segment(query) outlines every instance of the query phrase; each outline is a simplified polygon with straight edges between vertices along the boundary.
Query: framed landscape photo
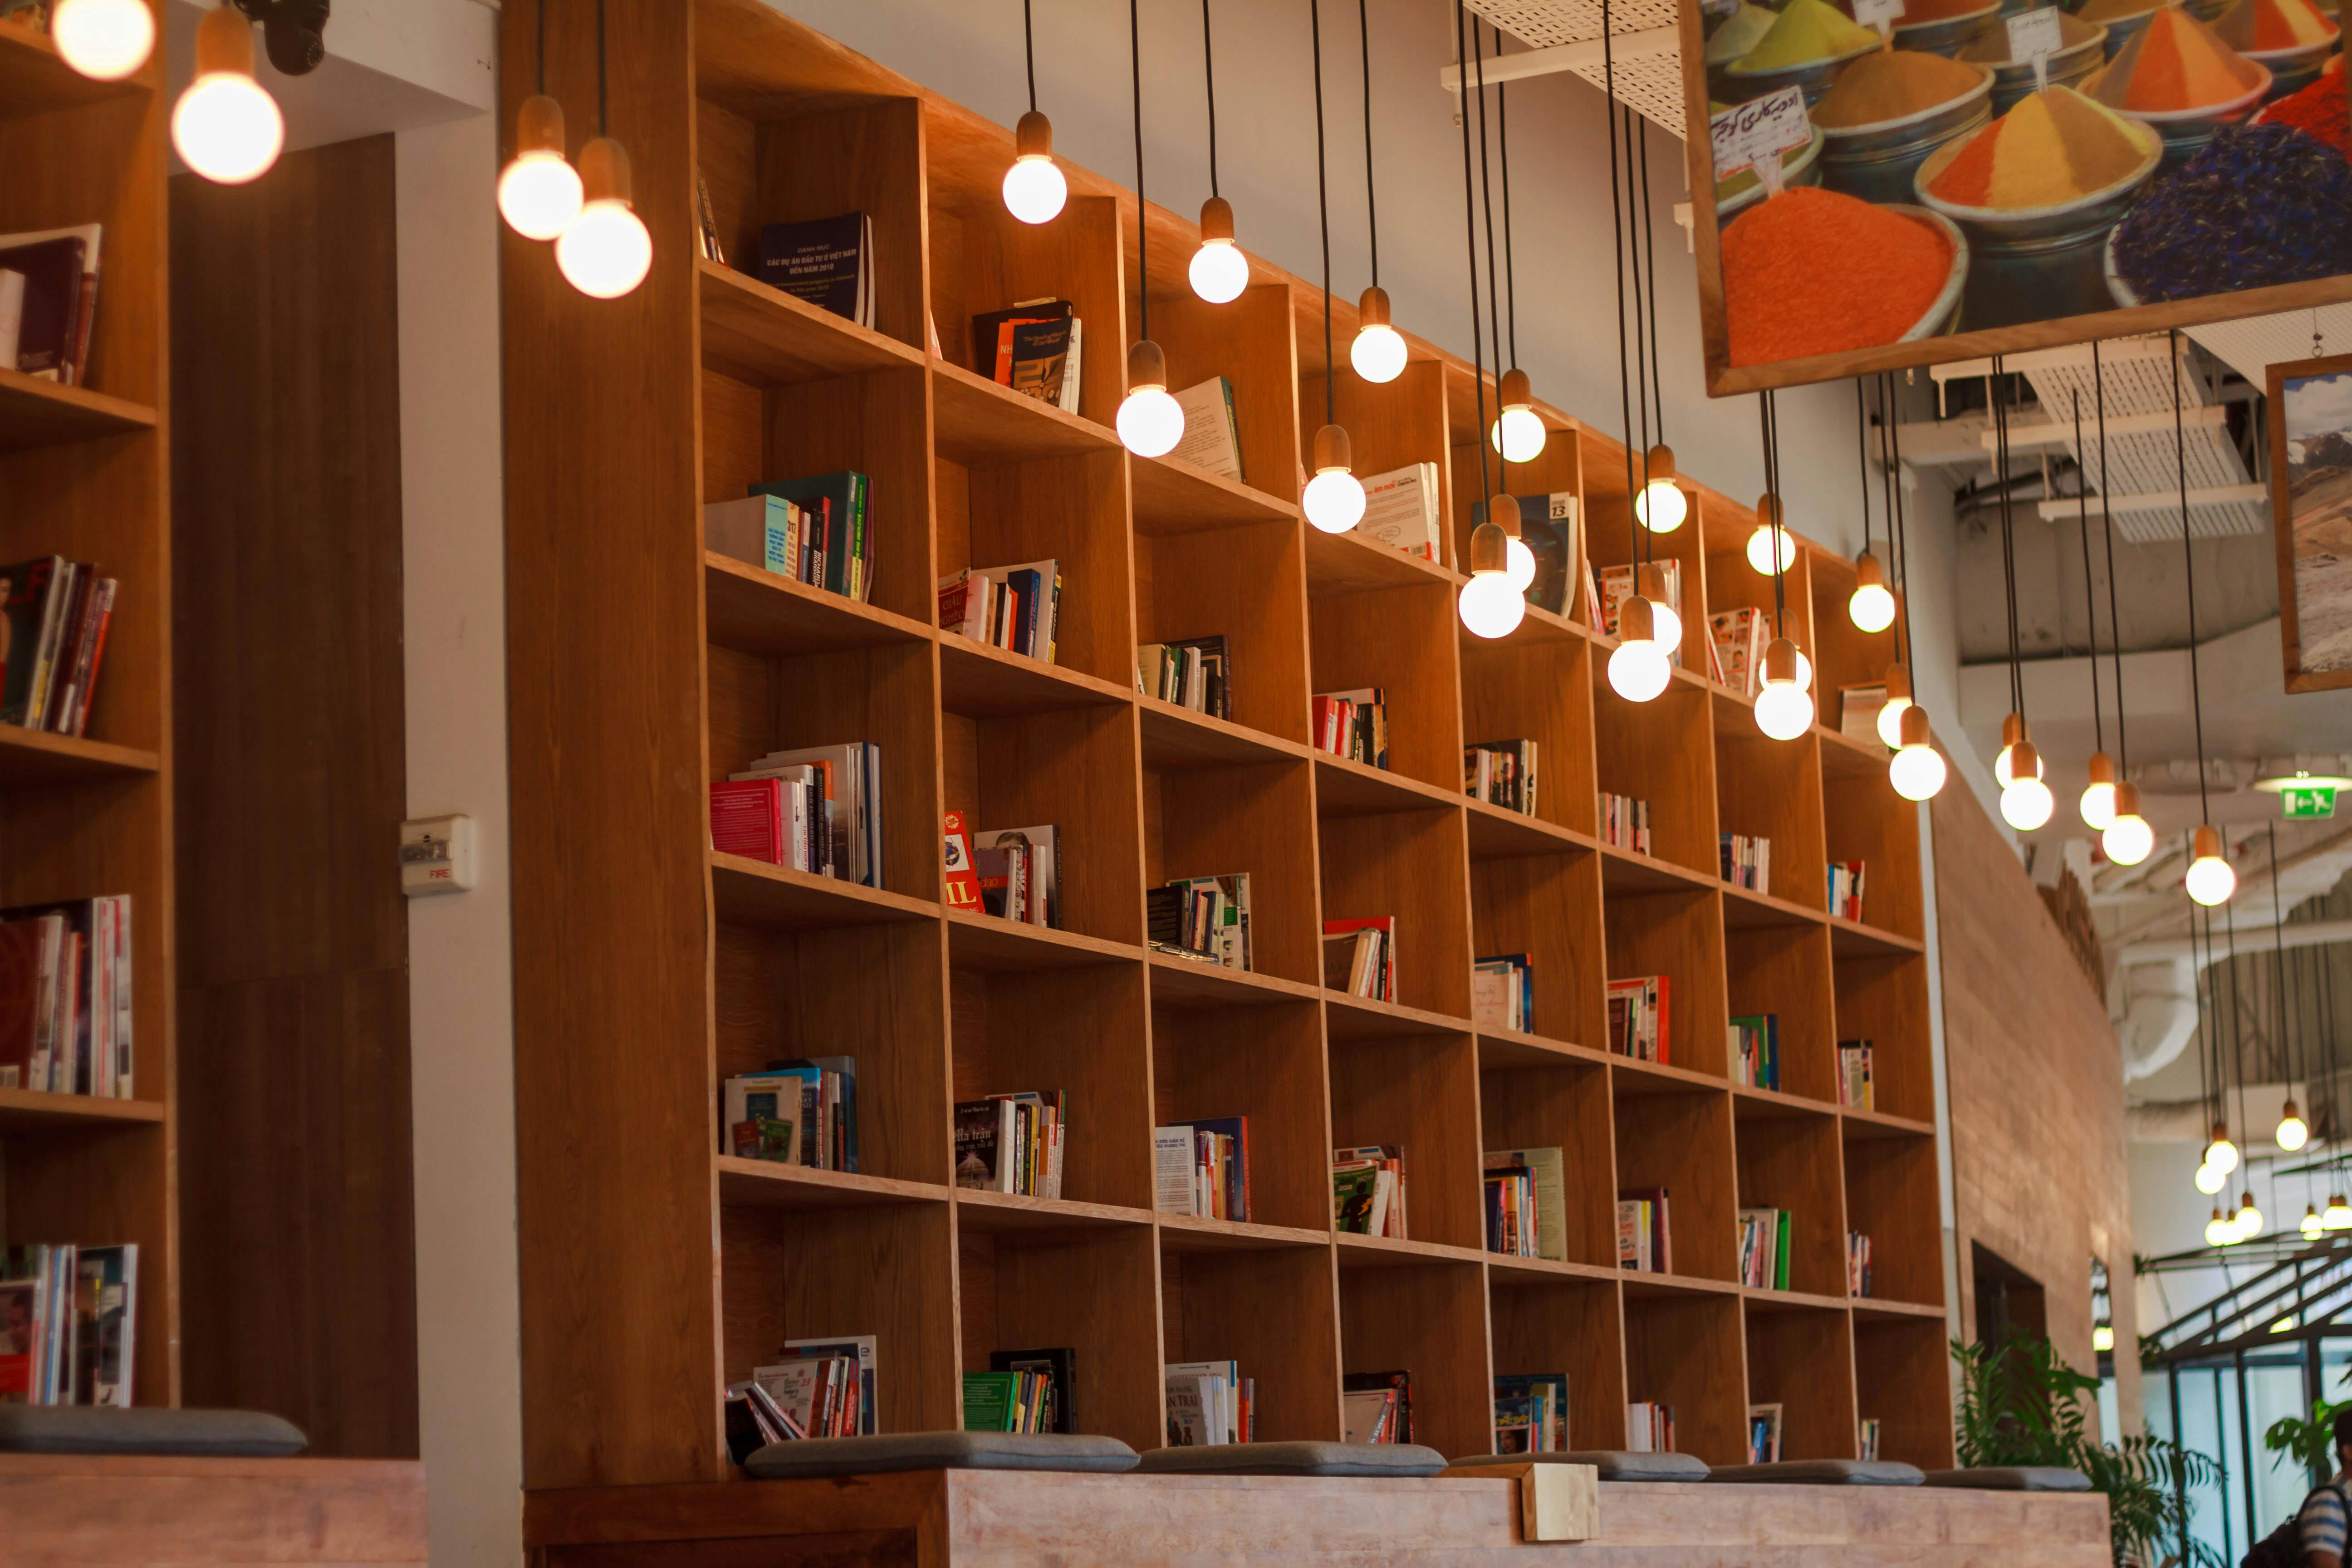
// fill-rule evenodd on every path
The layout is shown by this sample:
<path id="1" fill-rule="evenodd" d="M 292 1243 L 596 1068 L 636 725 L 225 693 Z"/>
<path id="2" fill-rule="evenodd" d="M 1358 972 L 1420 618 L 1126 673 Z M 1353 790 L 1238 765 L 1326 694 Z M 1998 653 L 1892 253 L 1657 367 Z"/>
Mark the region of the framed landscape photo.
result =
<path id="1" fill-rule="evenodd" d="M 1708 392 L 1717 396 L 2352 300 L 2352 132 L 2347 132 L 2339 20 L 2315 0 L 1680 0 L 1685 110 Z"/>
<path id="2" fill-rule="evenodd" d="M 2275 525 L 2285 689 L 2290 693 L 2352 687 L 2352 354 L 2272 364 L 2268 369 L 2272 491 Z"/>

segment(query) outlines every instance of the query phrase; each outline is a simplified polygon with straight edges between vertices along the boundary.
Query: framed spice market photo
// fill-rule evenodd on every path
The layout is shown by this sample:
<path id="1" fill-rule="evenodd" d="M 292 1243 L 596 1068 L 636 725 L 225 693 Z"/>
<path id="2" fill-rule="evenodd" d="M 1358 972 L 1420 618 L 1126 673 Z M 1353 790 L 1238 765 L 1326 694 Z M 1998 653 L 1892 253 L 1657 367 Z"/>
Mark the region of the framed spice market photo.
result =
<path id="1" fill-rule="evenodd" d="M 2285 689 L 2291 693 L 2352 687 L 2352 354 L 2275 363 L 2268 371 L 2271 486 L 2275 523 Z"/>
<path id="2" fill-rule="evenodd" d="M 1679 20 L 1708 391 L 1718 395 L 2352 300 L 2352 158 L 2340 17 L 2331 0 L 1682 0 Z"/>

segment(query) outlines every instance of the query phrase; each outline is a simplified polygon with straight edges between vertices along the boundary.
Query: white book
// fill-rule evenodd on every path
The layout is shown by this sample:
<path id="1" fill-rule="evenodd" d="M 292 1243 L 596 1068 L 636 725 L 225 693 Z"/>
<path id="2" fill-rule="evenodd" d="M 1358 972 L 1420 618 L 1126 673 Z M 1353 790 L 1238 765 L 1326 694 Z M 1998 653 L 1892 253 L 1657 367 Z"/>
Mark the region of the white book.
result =
<path id="1" fill-rule="evenodd" d="M 15 370 L 17 362 L 26 280 L 25 273 L 0 268 L 0 367 Z"/>
<path id="2" fill-rule="evenodd" d="M 1201 1214 L 1195 1183 L 1194 1134 L 1191 1124 L 1156 1127 L 1153 1136 L 1154 1184 L 1154 1206 L 1157 1213 L 1182 1215 Z"/>
<path id="3" fill-rule="evenodd" d="M 1171 456 L 1241 483 L 1244 474 L 1230 382 L 1221 375 L 1173 394 L 1185 416 L 1185 432 Z"/>
<path id="4" fill-rule="evenodd" d="M 1432 562 L 1440 561 L 1438 489 L 1435 464 L 1423 462 L 1365 478 L 1366 508 L 1356 531 L 1368 538 Z"/>

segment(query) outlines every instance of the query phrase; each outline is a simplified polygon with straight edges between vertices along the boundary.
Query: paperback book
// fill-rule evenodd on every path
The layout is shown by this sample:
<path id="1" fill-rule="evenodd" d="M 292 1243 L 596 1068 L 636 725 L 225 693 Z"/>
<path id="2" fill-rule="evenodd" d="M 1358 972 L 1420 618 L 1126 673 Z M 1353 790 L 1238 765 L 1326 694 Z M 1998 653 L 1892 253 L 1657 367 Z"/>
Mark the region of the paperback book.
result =
<path id="1" fill-rule="evenodd" d="M 1858 1421 L 1858 1437 L 1859 1458 L 1865 1462 L 1874 1462 L 1881 1458 L 1882 1419 L 1874 1417 L 1864 1417 Z"/>
<path id="2" fill-rule="evenodd" d="M 855 1057 L 828 1057 L 772 1061 L 764 1071 L 729 1078 L 722 1086 L 723 1150 L 735 1157 L 818 1169 L 856 1172 L 858 1153 Z"/>
<path id="3" fill-rule="evenodd" d="M 971 837 L 972 865 L 982 912 L 1022 923 L 1060 930 L 1062 919 L 1057 828 L 1050 824 L 1013 829 L 981 830 Z"/>
<path id="4" fill-rule="evenodd" d="M 735 558 L 752 561 L 751 548 L 759 548 L 758 565 L 862 603 L 870 602 L 873 585 L 873 540 L 869 521 L 871 481 L 862 472 L 840 470 L 810 477 L 751 485 L 744 501 L 706 507 L 706 544 Z M 772 508 L 755 512 L 749 501 L 786 501 L 793 510 L 782 520 L 789 531 L 772 564 L 772 534 L 778 521 Z M 721 518 L 718 533 L 726 545 L 709 543 L 710 513 L 719 507 L 734 508 Z"/>
<path id="5" fill-rule="evenodd" d="M 1531 1374 L 1496 1374 L 1493 1381 L 1495 1451 L 1500 1455 L 1570 1451 L 1569 1379 L 1564 1372 Z"/>
<path id="6" fill-rule="evenodd" d="M 1407 1239 L 1405 1177 L 1402 1152 L 1400 1145 L 1377 1145 L 1336 1149 L 1332 1157 L 1335 1229 L 1356 1234 Z"/>
<path id="7" fill-rule="evenodd" d="M 1538 779 L 1538 742 L 1531 739 L 1475 742 L 1465 747 L 1465 792 L 1474 799 L 1528 816 L 1536 815 Z"/>
<path id="8" fill-rule="evenodd" d="M 1863 909 L 1864 873 L 1864 862 L 1857 861 L 1829 862 L 1827 868 L 1827 891 L 1829 912 L 1834 917 L 1858 922 L 1864 919 Z"/>
<path id="9" fill-rule="evenodd" d="M 1840 1104 L 1866 1110 L 1875 1110 L 1872 1042 L 1865 1039 L 1838 1041 Z"/>
<path id="10" fill-rule="evenodd" d="M 1487 1151 L 1484 1159 L 1486 1209 L 1486 1250 L 1503 1255 L 1567 1261 L 1567 1205 L 1564 1154 L 1559 1147 Z"/>
<path id="11" fill-rule="evenodd" d="M 879 746 L 869 742 L 771 752 L 712 788 L 714 846 L 726 852 L 871 887 L 880 887 L 883 849 Z M 721 797 L 728 803 L 727 843 L 719 843 Z M 742 787 L 771 783 L 785 786 L 776 791 L 746 790 Z M 773 854 L 760 852 L 772 842 Z"/>
<path id="12" fill-rule="evenodd" d="M 971 321 L 973 370 L 1003 385 L 1074 415 L 1078 409 L 1082 374 L 1083 325 L 1069 300 L 1046 298 L 1016 302 L 1009 309 L 975 315 Z"/>
<path id="13" fill-rule="evenodd" d="M 1355 530 L 1361 536 L 1432 563 L 1442 563 L 1441 530 L 1443 526 L 1437 466 L 1433 462 L 1420 462 L 1362 479 L 1366 509 Z"/>
<path id="14" fill-rule="evenodd" d="M 1751 1288 L 1789 1290 L 1791 1238 L 1791 1215 L 1790 1210 L 1771 1208 L 1743 1208 L 1738 1211 L 1738 1256 L 1742 1283 Z"/>
<path id="15" fill-rule="evenodd" d="M 139 1250 L 134 1244 L 88 1247 L 29 1243 L 0 1252 L 0 1405 L 127 1406 L 132 1403 Z"/>
<path id="16" fill-rule="evenodd" d="M 58 903 L 0 909 L 0 1088 L 128 1100 L 133 1097 L 133 976 L 131 896 L 110 895 Z"/>
<path id="17" fill-rule="evenodd" d="M 1055 1199 L 1062 1197 L 1067 1110 L 1062 1090 L 1004 1094 L 953 1106 L 955 1178 L 958 1187 Z"/>
<path id="18" fill-rule="evenodd" d="M 96 567 L 53 556 L 0 567 L 0 724 L 74 736 L 86 734 L 119 585 L 117 579 L 100 575 Z"/>
<path id="19" fill-rule="evenodd" d="M 1160 1214 L 1245 1222 L 1251 1220 L 1248 1119 L 1244 1115 L 1161 1126 L 1154 1130 L 1154 1207 Z"/>
<path id="20" fill-rule="evenodd" d="M 1627 1408 L 1630 1451 L 1639 1453 L 1665 1453 L 1676 1451 L 1674 1410 L 1670 1405 L 1645 1401 L 1630 1403 Z"/>
<path id="21" fill-rule="evenodd" d="M 1472 1016 L 1476 1026 L 1534 1034 L 1531 957 L 1524 952 L 1475 959 L 1472 977 Z"/>
<path id="22" fill-rule="evenodd" d="M 1254 970 L 1250 873 L 1240 872 L 1178 879 L 1146 891 L 1147 939 L 1153 951 L 1191 961 L 1248 972 Z"/>
<path id="23" fill-rule="evenodd" d="M 1389 765 L 1383 688 L 1368 688 L 1315 695 L 1311 707 L 1314 741 L 1318 749 L 1330 754 L 1385 770 Z"/>
<path id="24" fill-rule="evenodd" d="M 1608 1021 L 1608 1048 L 1613 1053 L 1663 1064 L 1670 1061 L 1668 1017 L 1671 990 L 1669 975 L 1648 975 L 1609 980 L 1605 987 Z"/>
<path id="25" fill-rule="evenodd" d="M 1394 953 L 1394 916 L 1379 916 L 1324 921 L 1323 930 L 1323 971 L 1326 988 L 1354 996 L 1395 1003 L 1398 999 Z"/>
<path id="26" fill-rule="evenodd" d="M 1198 1447 L 1255 1442 L 1255 1380 L 1240 1376 L 1236 1361 L 1225 1360 L 1164 1363 L 1163 1373 L 1170 1447 Z"/>
<path id="27" fill-rule="evenodd" d="M 1042 1380 L 1043 1415 L 1037 1431 L 1068 1433 L 1076 1431 L 1075 1406 L 1074 1348 L 1065 1346 L 1017 1351 L 992 1350 L 989 1369 L 995 1373 L 1022 1373 Z"/>
<path id="28" fill-rule="evenodd" d="M 1749 1405 L 1748 1409 L 1748 1464 L 1770 1464 L 1780 1462 L 1781 1458 L 1781 1436 L 1783 1407 L 1780 1402 Z"/>
<path id="29" fill-rule="evenodd" d="M 1769 892 L 1769 842 L 1768 838 L 1723 833 L 1719 837 L 1719 873 L 1722 879 L 1735 887 L 1766 894 Z"/>
<path id="30" fill-rule="evenodd" d="M 1051 1374 L 1040 1370 L 993 1370 L 986 1372 L 966 1372 L 961 1375 L 963 1429 L 967 1431 L 1028 1434 L 1055 1431 Z"/>
<path id="31" fill-rule="evenodd" d="M 1777 1013 L 1737 1016 L 1729 1022 L 1727 1045 L 1734 1083 L 1774 1091 L 1781 1089 Z"/>
<path id="32" fill-rule="evenodd" d="M 1246 483 L 1233 390 L 1228 379 L 1221 375 L 1172 394 L 1184 414 L 1184 434 L 1171 456 L 1240 483 Z"/>
<path id="33" fill-rule="evenodd" d="M 1620 1268 L 1638 1272 L 1674 1273 L 1670 1242 L 1669 1196 L 1665 1188 L 1620 1189 L 1617 1197 L 1618 1251 Z"/>
<path id="34" fill-rule="evenodd" d="M 1223 635 L 1142 645 L 1137 654 L 1137 692 L 1187 710 L 1230 721 L 1230 665 L 1225 638 Z"/>
<path id="35" fill-rule="evenodd" d="M 1625 600 L 1634 595 L 1637 589 L 1637 573 L 1634 565 L 1627 564 L 1597 568 L 1596 578 L 1602 616 L 1601 629 L 1612 637 L 1617 635 L 1620 611 Z M 1683 600 L 1680 560 L 1666 556 L 1653 563 L 1662 582 L 1664 605 L 1680 616 Z M 1685 663 L 1685 645 L 1678 641 L 1668 656 L 1670 662 L 1678 668 Z"/>
<path id="36" fill-rule="evenodd" d="M 761 282 L 870 330 L 875 326 L 873 229 L 870 218 L 864 212 L 850 212 L 828 218 L 764 225 L 756 275 Z"/>
<path id="37" fill-rule="evenodd" d="M 809 1436 L 868 1436 L 878 1431 L 877 1336 L 860 1336 L 788 1340 L 782 1346 L 773 1363 L 754 1368 L 751 1380 Z"/>
<path id="38" fill-rule="evenodd" d="M 1868 1298 L 1874 1294 L 1871 1253 L 1871 1238 L 1864 1233 L 1850 1231 L 1847 1236 L 1848 1295 L 1857 1298 Z"/>
<path id="39" fill-rule="evenodd" d="M 1600 791 L 1598 814 L 1602 842 L 1615 847 L 1645 855 L 1654 852 L 1649 805 L 1647 801 Z"/>
<path id="40" fill-rule="evenodd" d="M 1772 636 L 1770 612 L 1758 607 L 1744 607 L 1708 616 L 1709 635 L 1721 683 L 1747 697 L 1755 697 L 1760 686 L 1763 653 Z"/>
<path id="41" fill-rule="evenodd" d="M 1583 561 L 1579 531 L 1578 497 L 1572 492 L 1516 496 L 1519 510 L 1521 541 L 1533 557 L 1535 571 L 1524 595 L 1528 605 L 1564 616 L 1569 614 L 1576 583 L 1591 577 L 1590 565 Z M 1470 519 L 1474 528 L 1486 519 L 1485 502 L 1473 501 Z M 1597 594 L 1586 601 L 1589 622 Z"/>
<path id="42" fill-rule="evenodd" d="M 1409 1444 L 1414 1442 L 1412 1406 L 1412 1383 L 1409 1372 L 1400 1370 L 1370 1373 L 1344 1373 L 1342 1380 L 1344 1431 L 1343 1440 L 1351 1443 L 1384 1443 Z"/>
<path id="43" fill-rule="evenodd" d="M 967 569 L 937 582 L 939 623 L 943 629 L 987 645 L 1049 663 L 1057 662 L 1058 616 L 1064 584 L 1059 561 L 1048 559 L 1008 566 Z"/>
<path id="44" fill-rule="evenodd" d="M 87 225 L 0 235 L 0 268 L 22 279 L 9 290 L 17 299 L 16 342 L 4 367 L 35 378 L 71 385 L 87 385 L 101 250 L 102 225 Z"/>
<path id="45" fill-rule="evenodd" d="M 982 913 L 983 908 L 968 828 L 962 812 L 950 811 L 944 813 L 943 854 L 944 900 L 947 908 L 971 913 Z"/>

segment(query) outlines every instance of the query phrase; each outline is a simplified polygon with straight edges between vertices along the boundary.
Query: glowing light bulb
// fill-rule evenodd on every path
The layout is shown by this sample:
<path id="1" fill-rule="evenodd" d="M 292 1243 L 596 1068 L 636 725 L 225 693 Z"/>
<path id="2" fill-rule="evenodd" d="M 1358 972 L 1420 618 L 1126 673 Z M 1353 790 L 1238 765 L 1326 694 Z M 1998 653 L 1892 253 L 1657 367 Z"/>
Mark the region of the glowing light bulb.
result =
<path id="1" fill-rule="evenodd" d="M 2234 1226 L 2224 1216 L 2221 1208 L 2216 1205 L 2204 1230 L 2204 1238 L 2208 1245 L 2218 1247 L 2231 1245 L 2235 1239 Z"/>
<path id="2" fill-rule="evenodd" d="M 2102 847 L 2109 859 L 2119 866 L 2138 865 L 2152 852 L 2154 838 L 2153 830 L 2139 813 L 2137 786 L 2127 780 L 2116 784 L 2116 818 L 2102 837 Z"/>
<path id="3" fill-rule="evenodd" d="M 1229 302 L 1244 291 L 1250 277 L 1247 258 L 1235 245 L 1232 208 L 1223 198 L 1213 196 L 1203 205 L 1201 221 L 1203 240 L 1191 260 L 1187 274 L 1194 293 L 1204 301 L 1214 304 Z"/>
<path id="4" fill-rule="evenodd" d="M 155 37 L 153 16 L 144 0 L 59 0 L 50 17 L 49 31 L 59 54 L 76 72 L 100 81 L 121 80 L 137 71 L 151 55 Z"/>
<path id="5" fill-rule="evenodd" d="M 195 77 L 174 105 L 171 119 L 171 137 L 183 160 L 198 174 L 220 184 L 247 184 L 269 170 L 284 145 L 284 122 L 277 103 L 254 79 L 251 26 L 243 14 L 226 5 L 206 13 L 198 25 Z"/>
<path id="6" fill-rule="evenodd" d="M 1465 628 L 1480 637 L 1492 639 L 1507 636 L 1521 623 L 1525 611 L 1524 596 L 1510 587 L 1504 571 L 1475 573 L 1460 592 L 1457 611 Z"/>
<path id="7" fill-rule="evenodd" d="M 1653 478 L 1643 489 L 1634 502 L 1634 514 L 1650 531 L 1660 534 L 1675 531 L 1687 518 L 1687 500 L 1679 487 L 1670 479 Z"/>
<path id="8" fill-rule="evenodd" d="M 1746 546 L 1747 560 L 1755 571 L 1767 576 L 1791 569 L 1796 562 L 1797 549 L 1795 540 L 1784 527 L 1777 528 L 1760 524 L 1751 533 Z M 1777 532 L 1779 542 L 1778 560 L 1775 559 L 1774 536 Z"/>
<path id="9" fill-rule="evenodd" d="M 1932 745 L 1927 717 L 1923 709 L 1906 702 L 1898 729 L 1897 750 L 1889 765 L 1889 781 L 1899 795 L 1915 802 L 1930 799 L 1939 792 L 1947 779 L 1947 763 Z"/>
<path id="10" fill-rule="evenodd" d="M 2294 1100 L 2290 1099 L 2284 1103 L 2281 1119 L 2274 1132 L 2275 1142 L 2283 1151 L 2290 1152 L 2300 1151 L 2309 1141 L 2309 1129 Z"/>
<path id="11" fill-rule="evenodd" d="M 2107 1324 L 2095 1324 L 2093 1331 L 2093 1344 L 2095 1352 L 2105 1353 L 2112 1352 L 2115 1346 L 2115 1334 L 2113 1327 Z"/>
<path id="12" fill-rule="evenodd" d="M 2241 1206 L 2235 1216 L 2235 1227 L 2242 1240 L 2263 1234 L 2266 1223 L 2250 1191 L 2243 1192 Z"/>
<path id="13" fill-rule="evenodd" d="M 2306 1238 L 2316 1237 L 2323 1232 L 2324 1223 L 2315 1206 L 2307 1203 L 2306 1212 L 2298 1227 L 2302 1235 Z"/>
<path id="14" fill-rule="evenodd" d="M 1016 157 L 1004 176 L 1001 192 L 1008 211 L 1019 221 L 1033 225 L 1047 223 L 1063 210 L 1067 195 L 1066 180 L 1051 155 L 1051 125 L 1046 116 L 1033 110 L 1024 114 L 1016 126 Z"/>
<path id="15" fill-rule="evenodd" d="M 1502 374 L 1496 393 L 1501 412 L 1489 429 L 1489 440 L 1506 462 L 1523 463 L 1532 460 L 1543 451 L 1548 435 L 1540 416 L 1534 412 L 1531 382 L 1525 372 L 1515 367 Z"/>
<path id="16" fill-rule="evenodd" d="M 1890 747 L 1902 746 L 1901 731 L 1903 714 L 1913 705 L 1913 695 L 1907 667 L 1897 661 L 1888 667 L 1885 676 L 1885 700 L 1877 715 L 1875 727 L 1882 742 Z"/>
<path id="17" fill-rule="evenodd" d="M 1314 477 L 1308 481 L 1301 499 L 1302 510 L 1309 523 L 1320 531 L 1336 534 L 1354 528 L 1363 516 L 1367 500 L 1360 481 L 1351 473 L 1351 447 L 1344 427 L 1330 423 L 1318 430 L 1313 441 Z"/>
<path id="18" fill-rule="evenodd" d="M 1383 384 L 1395 380 L 1406 366 L 1408 351 L 1405 340 L 1391 325 L 1390 302 L 1386 291 L 1376 285 L 1365 289 L 1359 304 L 1359 329 L 1350 346 L 1350 362 L 1358 375 L 1367 382 Z"/>
<path id="19" fill-rule="evenodd" d="M 1671 667 L 1664 650 L 1655 638 L 1654 609 L 1651 600 L 1638 594 L 1625 600 L 1619 611 L 1620 645 L 1612 654 L 1606 669 L 1611 688 L 1626 700 L 1638 703 L 1653 700 L 1664 690 L 1671 679 Z"/>
<path id="20" fill-rule="evenodd" d="M 1874 554 L 1865 548 L 1857 560 L 1857 585 L 1849 600 L 1849 616 L 1854 626 L 1866 633 L 1874 634 L 1884 631 L 1893 623 L 1897 609 L 1895 597 L 1886 583 L 1884 568 Z"/>
<path id="21" fill-rule="evenodd" d="M 2095 782 L 2085 786 L 2079 802 L 2080 816 L 2085 826 L 2095 832 L 2103 833 L 2115 824 L 2115 785 L 2111 783 Z"/>
<path id="22" fill-rule="evenodd" d="M 1508 540 L 1507 575 L 1513 589 L 1523 595 L 1532 583 L 1536 573 L 1536 561 L 1532 552 L 1519 537 L 1512 537 Z"/>
<path id="23" fill-rule="evenodd" d="M 2216 1169 L 2208 1162 L 2199 1166 L 2194 1176 L 2194 1184 L 2200 1192 L 2210 1195 L 2219 1194 L 2227 1184 L 2228 1173 Z"/>
<path id="24" fill-rule="evenodd" d="M 1755 718 L 1760 731 L 1769 738 L 1788 741 L 1804 733 L 1812 722 L 1815 711 L 1811 697 L 1799 675 L 1799 653 L 1787 638 L 1776 638 L 1767 647 L 1763 678 L 1755 705 Z"/>
<path id="25" fill-rule="evenodd" d="M 1661 599 L 1651 599 L 1654 629 L 1652 637 L 1661 649 L 1670 656 L 1680 645 L 1684 626 L 1677 612 Z"/>
<path id="26" fill-rule="evenodd" d="M 1115 425 L 1123 447 L 1139 457 L 1157 458 L 1173 449 L 1184 434 L 1185 419 L 1181 405 L 1167 392 L 1164 356 L 1155 342 L 1141 340 L 1129 350 L 1128 371 L 1129 392 L 1117 411 Z"/>
<path id="27" fill-rule="evenodd" d="M 2204 1162 L 2225 1177 L 2236 1170 L 2240 1163 L 2240 1152 L 2227 1135 L 2226 1129 L 2217 1123 L 2212 1139 L 2204 1154 Z"/>
<path id="28" fill-rule="evenodd" d="M 2018 831 L 2033 831 L 2047 824 L 2054 812 L 2054 795 L 2039 777 L 2023 777 L 2015 780 L 2002 791 L 2000 800 L 2001 815 L 2007 823 Z"/>
<path id="29" fill-rule="evenodd" d="M 2199 904 L 2210 907 L 2225 902 L 2233 893 L 2237 879 L 2223 854 L 2221 841 L 2217 831 L 2210 826 L 2200 826 L 2192 837 L 2192 862 L 2183 881 L 2189 896 Z"/>
<path id="30" fill-rule="evenodd" d="M 2341 1194 L 2333 1194 L 2322 1216 L 2324 1228 L 2330 1231 L 2352 1229 L 2352 1206 Z"/>
<path id="31" fill-rule="evenodd" d="M 581 212 L 583 188 L 578 173 L 560 153 L 537 151 L 520 153 L 500 174 L 496 195 L 502 216 L 520 236 L 536 240 L 556 239 Z"/>

